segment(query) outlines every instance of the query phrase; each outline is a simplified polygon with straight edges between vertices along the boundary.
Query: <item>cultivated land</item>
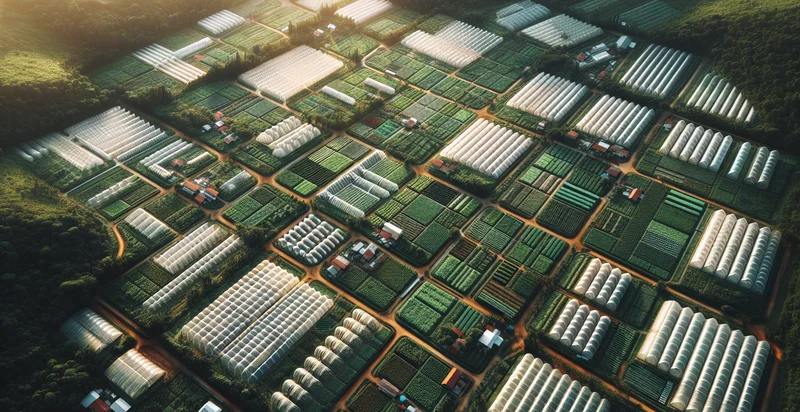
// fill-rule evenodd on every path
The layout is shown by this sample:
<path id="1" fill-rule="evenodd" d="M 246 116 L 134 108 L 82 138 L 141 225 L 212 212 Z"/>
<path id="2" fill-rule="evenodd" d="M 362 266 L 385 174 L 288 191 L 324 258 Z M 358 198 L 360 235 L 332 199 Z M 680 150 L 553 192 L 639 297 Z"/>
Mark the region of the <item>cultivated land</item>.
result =
<path id="1" fill-rule="evenodd" d="M 542 2 L 552 13 L 513 1 L 475 7 L 479 24 L 462 10 L 413 10 L 414 2 L 398 2 L 358 24 L 316 9 L 316 2 L 257 0 L 234 4 L 202 26 L 189 24 L 156 43 L 167 56 L 157 65 L 135 53 L 121 56 L 89 73 L 96 86 L 130 93 L 107 111 L 73 127 L 52 130 L 61 136 L 37 138 L 0 152 L 2 187 L 0 252 L 10 263 L 3 282 L 23 285 L 46 270 L 57 271 L 49 291 L 32 304 L 62 314 L 40 322 L 55 330 L 72 314 L 62 331 L 72 342 L 48 331 L 48 350 L 58 351 L 58 363 L 79 369 L 93 385 L 62 386 L 65 403 L 49 400 L 51 409 L 74 409 L 89 386 L 112 390 L 138 410 L 197 410 L 208 400 L 229 411 L 400 411 L 401 397 L 422 411 L 498 411 L 521 402 L 538 411 L 585 401 L 595 411 L 722 409 L 765 411 L 791 408 L 780 400 L 794 396 L 793 322 L 796 281 L 791 280 L 798 230 L 790 225 L 798 173 L 796 152 L 754 139 L 753 130 L 769 125 L 758 104 L 752 121 L 708 117 L 708 112 L 730 112 L 747 97 L 748 81 L 723 70 L 727 82 L 703 92 L 716 110 L 693 111 L 687 104 L 711 70 L 711 57 L 661 43 L 653 36 L 671 24 L 686 26 L 715 13 L 747 13 L 740 5 L 726 11 L 727 1 L 655 1 L 645 4 L 624 0 Z M 65 82 L 73 76 L 61 64 L 75 51 L 64 41 L 0 6 L 0 34 L 22 42 L 0 46 L 0 83 Z M 58 238 L 26 240 L 42 254 L 25 254 L 14 244 L 16 236 L 37 236 L 45 226 Z M 610 45 L 611 59 L 581 72 L 579 53 L 602 54 Z M 73 241 L 97 267 L 83 270 L 65 253 Z M 50 252 L 66 267 L 34 265 Z M 615 43 L 625 33 L 639 45 L 632 51 Z M 21 292 L 3 311 L 17 311 L 27 295 Z M 508 33 L 508 21 L 526 21 L 521 30 Z M 380 1 L 358 0 L 352 4 L 375 8 Z M 596 26 L 557 18 L 562 12 Z M 36 385 L 53 387 L 53 371 Z M 570 33 L 552 38 L 546 26 Z M 788 13 L 791 5 L 776 1 L 774 6 Z M 187 86 L 186 72 L 201 76 Z M 145 365 L 135 374 L 127 362 Z"/>

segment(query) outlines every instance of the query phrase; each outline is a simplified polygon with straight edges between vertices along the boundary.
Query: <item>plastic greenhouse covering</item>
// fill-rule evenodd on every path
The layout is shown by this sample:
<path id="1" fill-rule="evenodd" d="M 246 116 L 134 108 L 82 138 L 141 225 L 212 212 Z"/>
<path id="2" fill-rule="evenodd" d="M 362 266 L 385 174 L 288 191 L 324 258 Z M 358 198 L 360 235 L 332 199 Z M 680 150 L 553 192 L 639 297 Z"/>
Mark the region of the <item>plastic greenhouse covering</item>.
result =
<path id="1" fill-rule="evenodd" d="M 559 121 L 564 118 L 569 111 L 576 106 L 590 90 L 584 85 L 542 72 L 530 81 L 505 104 L 509 106 L 535 115 L 551 121 Z"/>
<path id="2" fill-rule="evenodd" d="M 303 45 L 274 58 L 259 66 L 241 75 L 238 79 L 244 84 L 282 102 L 333 73 L 344 66 L 341 61 L 318 50 Z"/>
<path id="3" fill-rule="evenodd" d="M 167 179 L 173 175 L 173 172 L 164 168 L 163 165 L 194 147 L 192 143 L 182 140 L 177 140 L 151 154 L 140 160 L 140 164 L 158 175 L 163 179 Z"/>
<path id="4" fill-rule="evenodd" d="M 224 368 L 246 381 L 251 383 L 255 382 L 286 354 L 293 346 L 333 305 L 332 300 L 316 291 L 307 284 L 303 284 L 295 289 L 273 309 L 260 318 L 256 323 L 223 351 L 220 359 Z"/>
<path id="5" fill-rule="evenodd" d="M 178 59 L 182 59 L 199 51 L 213 44 L 213 40 L 208 37 L 199 40 L 180 49 L 173 52 L 172 54 Z"/>
<path id="6" fill-rule="evenodd" d="M 459 21 L 453 21 L 434 35 L 419 30 L 404 38 L 401 43 L 409 48 L 455 67 L 462 68 L 477 60 L 480 56 L 492 49 L 502 42 L 503 38 L 492 33 Z"/>
<path id="7" fill-rule="evenodd" d="M 679 159 L 693 165 L 712 172 L 718 172 L 725 158 L 733 143 L 733 139 L 730 135 L 723 137 L 722 132 L 714 132 L 710 129 L 680 120 L 672 129 L 658 151 L 659 154 Z"/>
<path id="8" fill-rule="evenodd" d="M 314 214 L 310 214 L 281 237 L 278 241 L 279 246 L 306 263 L 313 266 L 321 262 L 335 250 L 347 237 L 347 233 L 327 222 L 322 220 Z"/>
<path id="9" fill-rule="evenodd" d="M 329 203 L 333 206 L 356 218 L 364 217 L 368 211 L 361 209 L 354 204 L 362 203 L 363 199 L 370 199 L 370 204 L 376 204 L 382 199 L 386 199 L 399 189 L 397 184 L 369 170 L 382 160 L 388 158 L 384 152 L 377 150 L 346 173 L 333 182 L 324 190 L 318 194 L 318 198 Z M 345 190 L 356 192 L 359 199 L 348 200 L 339 196 Z"/>
<path id="10" fill-rule="evenodd" d="M 275 157 L 281 158 L 295 151 L 305 144 L 317 137 L 321 134 L 320 130 L 311 124 L 304 123 L 293 115 L 260 133 L 255 140 L 267 146 L 272 150 Z"/>
<path id="11" fill-rule="evenodd" d="M 225 238 L 229 234 L 219 226 L 211 223 L 205 223 L 189 233 L 176 243 L 158 255 L 154 257 L 154 262 L 158 264 L 171 273 L 176 274 L 187 267 L 210 250 Z"/>
<path id="12" fill-rule="evenodd" d="M 558 342 L 584 359 L 591 361 L 600 345 L 612 321 L 606 316 L 601 316 L 599 312 L 581 304 L 576 299 L 571 299 L 564 308 L 549 332 L 548 337 Z"/>
<path id="13" fill-rule="evenodd" d="M 336 11 L 335 15 L 345 18 L 349 18 L 357 25 L 367 21 L 389 10 L 393 7 L 391 2 L 387 0 L 358 0 Z"/>
<path id="14" fill-rule="evenodd" d="M 106 160 L 110 160 L 115 157 L 123 161 L 156 144 L 166 137 L 166 133 L 126 110 L 121 107 L 117 106 L 65 129 L 70 139 L 75 139 L 80 145 L 85 147 L 99 157 Z"/>
<path id="15" fill-rule="evenodd" d="M 321 92 L 338 100 L 348 105 L 352 106 L 356 104 L 356 100 L 352 97 L 333 88 L 328 86 L 324 86 L 321 91 Z"/>
<path id="16" fill-rule="evenodd" d="M 339 2 L 332 0 L 296 0 L 296 3 L 305 8 L 311 10 L 315 12 L 319 12 L 322 6 L 332 6 Z"/>
<path id="17" fill-rule="evenodd" d="M 270 403 L 272 410 L 276 412 L 302 412 L 302 410 L 287 397 L 280 393 L 276 393 L 271 396 Z"/>
<path id="18" fill-rule="evenodd" d="M 664 97 L 671 93 L 690 66 L 693 58 L 692 54 L 661 46 L 650 44 L 621 79 L 620 83 L 642 93 Z"/>
<path id="19" fill-rule="evenodd" d="M 86 203 L 89 207 L 100 208 L 110 200 L 126 191 L 128 187 L 140 179 L 136 176 L 132 175 L 110 186 L 101 192 L 88 199 Z"/>
<path id="20" fill-rule="evenodd" d="M 201 20 L 197 24 L 203 29 L 215 35 L 218 35 L 238 25 L 245 23 L 245 18 L 227 10 L 223 10 Z"/>
<path id="21" fill-rule="evenodd" d="M 61 333 L 69 339 L 77 344 L 79 348 L 83 349 L 88 348 L 95 352 L 101 351 L 109 344 L 119 338 L 123 334 L 117 328 L 90 309 L 85 308 L 78 311 L 65 321 L 60 328 Z"/>
<path id="22" fill-rule="evenodd" d="M 366 78 L 364 84 L 386 94 L 390 95 L 394 95 L 396 92 L 395 88 L 389 86 L 371 78 Z"/>
<path id="23" fill-rule="evenodd" d="M 752 336 L 746 336 L 739 330 L 732 330 L 729 325 L 720 323 L 688 308 L 682 308 L 676 301 L 666 301 L 662 306 L 644 341 L 637 356 L 638 359 L 679 380 L 678 387 L 669 403 L 670 407 L 680 411 L 689 410 L 697 411 L 704 410 L 751 411 L 770 350 L 769 344 Z"/>
<path id="24" fill-rule="evenodd" d="M 272 262 L 264 260 L 251 270 L 185 325 L 181 330 L 181 335 L 185 338 L 196 348 L 206 355 L 215 357 L 249 326 L 299 282 L 298 278 Z"/>
<path id="25" fill-rule="evenodd" d="M 603 95 L 575 126 L 584 132 L 598 137 L 611 143 L 627 148 L 631 148 L 635 142 L 639 139 L 653 118 L 655 113 L 652 109 L 608 95 Z"/>
<path id="26" fill-rule="evenodd" d="M 251 179 L 251 176 L 247 171 L 243 170 L 226 181 L 220 186 L 222 190 L 230 192 L 234 191 L 237 187 Z"/>
<path id="27" fill-rule="evenodd" d="M 525 29 L 521 33 L 535 40 L 545 44 L 551 47 L 567 47 L 579 44 L 599 36 L 603 34 L 603 30 L 593 25 L 578 20 L 563 14 L 561 14 Z"/>
<path id="28" fill-rule="evenodd" d="M 218 266 L 222 261 L 244 245 L 237 235 L 231 235 L 190 266 L 166 285 L 160 289 L 143 303 L 144 307 L 150 310 L 157 311 L 168 307 L 181 297 L 199 280 L 201 276 L 208 273 Z"/>
<path id="29" fill-rule="evenodd" d="M 50 154 L 51 152 L 59 156 L 82 172 L 100 166 L 105 162 L 101 158 L 68 139 L 62 133 L 52 133 L 36 140 L 28 142 L 27 148 L 24 144 L 14 148 L 14 152 L 24 159 L 33 162 L 37 159 Z"/>
<path id="30" fill-rule="evenodd" d="M 730 119 L 737 122 L 751 122 L 756 118 L 755 110 L 751 104 L 735 86 L 733 86 L 719 75 L 712 73 L 707 73 L 704 77 L 699 86 L 695 89 L 687 103 L 688 107 L 695 108 L 707 113 Z"/>
<path id="31" fill-rule="evenodd" d="M 597 393 L 582 385 L 548 364 L 530 354 L 525 354 L 516 366 L 489 408 L 489 412 L 516 412 L 539 411 L 578 411 L 611 412 L 611 404 Z"/>
<path id="32" fill-rule="evenodd" d="M 746 161 L 753 146 L 748 142 L 744 142 L 740 147 L 734 160 L 734 161 L 729 170 L 726 177 L 730 179 L 736 180 L 740 175 Z"/>
<path id="33" fill-rule="evenodd" d="M 618 307 L 627 289 L 632 281 L 632 277 L 628 272 L 624 273 L 618 268 L 614 267 L 598 258 L 594 258 L 588 264 L 581 275 L 573 290 L 578 296 L 582 296 L 611 311 L 615 311 Z"/>
<path id="34" fill-rule="evenodd" d="M 175 53 L 163 46 L 156 44 L 152 44 L 133 53 L 133 56 L 145 63 L 149 64 L 158 70 L 186 84 L 190 83 L 205 75 L 204 71 L 184 61 Z M 178 50 L 182 53 L 192 52 L 192 49 L 198 47 L 202 48 L 212 43 L 210 41 L 191 45 L 189 50 Z"/>
<path id="35" fill-rule="evenodd" d="M 547 7 L 534 3 L 529 0 L 525 0 L 506 7 L 498 11 L 496 23 L 507 30 L 513 32 L 529 26 L 534 23 L 550 16 L 551 12 Z"/>
<path id="36" fill-rule="evenodd" d="M 749 222 L 744 218 L 738 218 L 733 214 L 728 214 L 723 210 L 717 210 L 712 214 L 690 259 L 689 266 L 756 294 L 763 294 L 773 270 L 773 266 L 781 239 L 781 232 L 765 226 L 761 227 L 757 222 Z"/>
<path id="37" fill-rule="evenodd" d="M 145 357 L 135 349 L 131 349 L 113 362 L 105 372 L 105 376 L 134 400 L 159 380 L 166 373 L 162 369 Z"/>
<path id="38" fill-rule="evenodd" d="M 170 231 L 167 225 L 162 222 L 143 209 L 142 208 L 138 208 L 125 218 L 125 222 L 149 239 L 153 240 Z"/>
<path id="39" fill-rule="evenodd" d="M 469 167 L 496 179 L 503 175 L 508 168 L 528 150 L 532 143 L 531 138 L 485 119 L 479 119 L 471 125 L 452 142 L 443 149 L 439 155 Z"/>

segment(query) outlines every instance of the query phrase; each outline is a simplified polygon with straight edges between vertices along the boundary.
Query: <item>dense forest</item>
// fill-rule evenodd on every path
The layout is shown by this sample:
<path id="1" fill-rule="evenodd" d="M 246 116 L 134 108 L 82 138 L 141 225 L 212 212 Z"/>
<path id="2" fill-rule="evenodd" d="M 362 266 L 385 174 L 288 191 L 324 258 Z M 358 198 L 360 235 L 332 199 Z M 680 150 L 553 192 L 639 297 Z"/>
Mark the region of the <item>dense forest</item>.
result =
<path id="1" fill-rule="evenodd" d="M 4 160 L 0 165 L 0 173 L 4 178 L 0 193 L 0 284 L 5 293 L 0 303 L 0 374 L 5 377 L 0 385 L 0 411 L 64 410 L 65 406 L 74 407 L 91 387 L 89 365 L 77 359 L 74 348 L 64 344 L 62 337 L 56 333 L 61 323 L 77 309 L 87 304 L 98 282 L 113 269 L 112 257 L 116 247 L 113 236 L 99 217 L 84 206 L 60 194 L 53 188 L 32 176 L 13 161 Z"/>
<path id="2" fill-rule="evenodd" d="M 769 145 L 797 150 L 800 139 L 800 53 L 800 2 L 792 0 L 718 0 L 707 2 L 682 18 L 679 22 L 662 26 L 652 37 L 661 41 L 709 57 L 716 70 L 729 79 L 754 103 L 760 120 L 765 126 L 761 132 Z"/>
<path id="3" fill-rule="evenodd" d="M 193 26 L 198 20 L 220 10 L 241 2 L 241 0 L 183 0 L 167 1 L 145 0 L 132 3 L 124 1 L 78 0 L 7 0 L 3 6 L 16 12 L 13 18 L 26 19 L 28 24 L 51 32 L 52 36 L 67 40 L 76 48 L 62 64 L 60 75 L 20 80 L 9 74 L 0 77 L 0 110 L 4 115 L 4 121 L 0 125 L 0 147 L 5 147 L 63 127 L 103 110 L 116 101 L 117 94 L 94 86 L 81 74 L 185 27 Z M 0 20 L 0 24 L 8 23 Z"/>

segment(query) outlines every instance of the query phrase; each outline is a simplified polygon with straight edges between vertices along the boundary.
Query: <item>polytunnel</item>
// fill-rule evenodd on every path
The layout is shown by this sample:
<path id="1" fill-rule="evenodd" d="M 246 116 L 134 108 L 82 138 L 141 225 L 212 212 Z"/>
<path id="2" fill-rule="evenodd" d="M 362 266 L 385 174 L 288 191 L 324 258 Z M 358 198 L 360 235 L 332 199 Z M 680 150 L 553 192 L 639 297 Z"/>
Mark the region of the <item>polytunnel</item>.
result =
<path id="1" fill-rule="evenodd" d="M 280 392 L 276 392 L 272 394 L 270 400 L 270 404 L 272 411 L 277 412 L 302 412 L 302 410 L 288 398 Z"/>
<path id="2" fill-rule="evenodd" d="M 159 380 L 166 373 L 162 369 L 145 357 L 135 349 L 131 349 L 115 360 L 105 372 L 105 376 L 113 383 L 129 396 L 134 399 L 138 397 Z"/>
<path id="3" fill-rule="evenodd" d="M 371 78 L 366 78 L 364 84 L 386 94 L 390 95 L 394 95 L 396 92 L 395 88 L 382 83 Z"/>
<path id="4" fill-rule="evenodd" d="M 321 381 L 325 381 L 333 378 L 333 373 L 322 361 L 312 356 L 308 356 L 304 362 L 303 367 L 310 372 Z"/>
<path id="5" fill-rule="evenodd" d="M 381 324 L 371 315 L 361 309 L 355 308 L 351 314 L 352 318 L 358 322 L 366 326 L 370 332 L 375 333 L 381 328 Z"/>
<path id="6" fill-rule="evenodd" d="M 75 313 L 63 323 L 60 329 L 61 333 L 76 344 L 79 348 L 83 349 L 88 348 L 95 352 L 99 352 L 104 349 L 107 345 L 119 338 L 123 334 L 116 327 L 90 309 L 84 308 Z"/>
<path id="7" fill-rule="evenodd" d="M 314 357 L 319 360 L 327 367 L 334 372 L 338 372 L 344 367 L 344 363 L 342 359 L 325 346 L 318 346 L 314 352 Z"/>
<path id="8" fill-rule="evenodd" d="M 359 0 L 343 7 L 336 11 L 335 15 L 341 17 L 350 19 L 357 25 L 365 22 L 391 9 L 393 6 L 391 2 L 387 0 Z"/>
<path id="9" fill-rule="evenodd" d="M 283 102 L 301 91 L 327 77 L 344 66 L 341 61 L 320 51 L 304 45 L 295 48 L 274 58 L 259 66 L 239 76 L 240 82 L 249 87 Z"/>
<path id="10" fill-rule="evenodd" d="M 745 183 L 751 185 L 755 185 L 760 177 L 765 164 L 769 156 L 769 151 L 764 145 L 758 149 L 749 169 L 747 174 L 744 180 Z"/>
<path id="11" fill-rule="evenodd" d="M 765 189 L 768 187 L 780 157 L 778 150 L 772 150 L 769 154 L 767 159 L 756 183 L 756 187 L 760 189 Z"/>
<path id="12" fill-rule="evenodd" d="M 748 142 L 744 142 L 740 147 L 738 151 L 734 161 L 731 166 L 727 174 L 727 178 L 734 180 L 738 179 L 741 172 L 749 155 L 751 148 L 751 144 Z"/>
<path id="13" fill-rule="evenodd" d="M 281 392 L 294 403 L 300 407 L 310 407 L 314 401 L 313 397 L 298 383 L 291 379 L 286 379 L 281 386 Z"/>
<path id="14" fill-rule="evenodd" d="M 352 106 L 356 104 L 356 100 L 352 97 L 340 91 L 328 86 L 324 86 L 321 91 L 321 92 L 338 100 L 348 105 Z"/>

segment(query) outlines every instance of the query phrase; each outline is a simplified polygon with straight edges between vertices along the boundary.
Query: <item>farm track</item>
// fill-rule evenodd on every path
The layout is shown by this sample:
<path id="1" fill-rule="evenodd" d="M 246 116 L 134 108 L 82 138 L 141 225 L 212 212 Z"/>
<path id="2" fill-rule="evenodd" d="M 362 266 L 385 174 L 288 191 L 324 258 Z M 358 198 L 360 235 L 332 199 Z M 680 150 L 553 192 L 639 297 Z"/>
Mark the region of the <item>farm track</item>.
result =
<path id="1" fill-rule="evenodd" d="M 172 369 L 178 369 L 185 373 L 233 410 L 238 412 L 240 408 L 195 374 L 163 347 L 156 339 L 148 338 L 141 333 L 141 329 L 133 320 L 128 318 L 101 297 L 96 297 L 93 307 L 101 313 L 116 321 L 125 331 L 137 340 L 137 347 L 145 348 L 147 352 L 154 353 L 171 364 Z M 440 350 L 420 339 L 400 325 L 393 317 L 404 299 L 398 299 L 385 312 L 377 312 L 362 304 L 360 307 L 384 323 L 395 329 L 395 335 L 340 398 L 334 406 L 338 409 L 345 409 L 345 403 L 364 379 L 376 383 L 380 381 L 371 372 L 401 337 L 408 337 L 449 363 L 456 364 Z M 540 229 L 553 236 L 564 241 L 576 250 L 583 251 L 588 250 L 580 241 L 590 227 L 593 220 L 608 200 L 604 197 L 576 236 L 569 238 L 556 234 L 538 224 L 534 218 L 526 219 L 487 199 L 479 198 L 482 208 L 462 226 L 466 228 L 478 216 L 483 208 L 493 206 L 521 220 L 526 224 Z M 263 184 L 270 184 L 281 188 L 275 181 L 275 176 L 305 157 L 302 156 L 269 176 L 263 176 L 234 160 L 227 154 L 216 150 L 199 140 L 188 136 L 159 119 L 159 124 L 172 130 L 182 139 L 190 141 L 217 156 L 219 161 L 231 160 L 257 179 L 256 187 Z M 303 282 L 318 281 L 357 304 L 359 300 L 319 274 L 319 267 L 309 267 L 273 246 L 271 241 L 264 246 L 264 251 L 273 251 L 278 255 L 306 269 L 308 278 Z M 584 368 L 558 352 L 544 345 L 545 350 L 551 355 L 587 374 L 597 377 L 609 389 L 617 392 L 644 410 L 652 410 L 649 406 L 621 391 L 616 386 Z M 445 255 L 456 242 L 449 241 L 432 259 L 430 263 L 422 267 L 416 267 L 417 274 L 425 276 L 427 280 L 447 290 L 452 289 L 437 280 L 425 275 Z M 470 389 L 463 394 L 458 408 L 463 411 L 473 390 L 498 361 L 499 357 L 495 356 L 480 374 L 474 374 L 460 367 L 474 382 Z M 617 166 L 625 173 L 638 173 L 634 167 L 635 161 L 659 130 L 655 126 L 641 142 L 631 159 Z M 790 255 L 787 251 L 773 287 L 773 293 L 767 311 L 767 319 L 773 316 L 776 292 L 781 289 L 781 283 L 787 280 L 788 263 Z M 529 302 L 515 324 L 516 335 L 511 340 L 514 347 L 519 346 L 527 336 L 524 323 L 532 315 L 533 307 Z M 780 347 L 770 341 L 777 359 L 772 369 L 764 402 L 767 406 L 769 396 L 773 391 L 778 378 L 778 368 L 782 355 Z M 231 229 L 236 229 L 234 225 L 221 215 L 245 193 L 232 202 L 227 202 L 218 210 L 201 209 L 212 219 Z M 482 279 L 465 298 L 454 292 L 459 299 L 483 313 L 494 313 L 476 302 L 472 297 L 489 279 Z M 426 169 L 426 164 L 411 166 L 416 174 L 428 176 L 440 183 L 460 192 L 464 192 L 453 185 L 430 174 Z M 592 256 L 600 257 L 627 271 L 638 278 L 651 284 L 657 284 L 654 280 L 635 271 L 629 270 L 615 261 L 590 250 Z M 713 312 L 721 315 L 720 311 L 681 293 L 668 286 L 666 290 L 670 293 Z M 119 165 L 159 189 L 158 197 L 175 189 L 164 189 L 136 171 L 120 163 Z M 765 324 L 749 324 L 748 329 L 755 335 L 766 340 Z M 515 175 L 516 171 L 523 166 L 532 154 L 528 154 L 510 170 L 499 184 Z M 109 223 L 121 245 L 116 256 L 121 257 L 125 249 L 124 240 L 115 224 Z M 466 109 L 464 105 L 402 81 L 407 86 L 460 106 Z M 370 240 L 361 234 L 348 229 L 352 237 L 335 251 L 332 256 L 353 240 Z M 308 151 L 313 152 L 337 137 L 346 134 L 341 129 Z M 479 110 L 467 109 L 476 113 L 480 117 L 505 122 L 488 112 L 488 107 Z M 275 239 L 279 238 L 306 216 L 299 217 L 276 235 Z M 681 118 L 670 110 L 664 112 L 655 124 L 661 124 L 666 117 Z M 691 84 L 698 71 L 696 71 L 672 104 L 672 108 Z M 260 98 L 266 97 L 235 82 L 236 86 Z M 268 100 L 296 115 L 296 111 L 282 103 L 266 98 Z M 381 72 L 366 65 L 366 60 L 376 51 L 372 51 L 363 58 L 362 65 L 377 73 Z M 524 80 L 520 79 L 510 86 L 505 93 L 498 93 L 498 98 L 506 94 Z M 662 181 L 647 177 L 673 189 L 684 191 Z M 142 111 L 126 107 L 148 118 L 154 117 Z M 710 204 L 728 211 L 732 209 L 702 199 Z M 403 260 L 379 245 L 382 250 L 402 262 Z M 354 139 L 373 150 L 379 150 L 370 144 Z M 563 264 L 566 254 L 555 265 L 555 270 Z M 601 94 L 606 93 L 598 89 L 592 89 L 593 94 Z M 530 135 L 543 139 L 542 135 L 529 131 Z M 301 7 L 282 0 L 282 5 Z M 314 212 L 330 220 L 336 221 L 323 213 Z M 360 160 L 339 175 L 349 172 Z M 196 176 L 205 172 L 206 168 L 191 175 Z M 308 203 L 313 196 L 307 198 L 297 197 Z M 129 270 L 134 269 L 149 258 L 152 254 L 145 259 Z M 378 42 L 381 47 L 390 48 L 386 43 Z M 626 364 L 623 364 L 619 376 L 623 375 Z M 622 67 L 627 56 L 616 67 Z M 454 78 L 456 73 L 443 73 Z M 559 142 L 549 142 L 558 145 L 567 146 Z M 255 22 L 260 25 L 276 31 L 263 24 Z M 568 179 L 568 174 L 559 186 Z M 474 86 L 484 88 L 469 81 Z M 569 173 L 574 173 L 575 167 Z"/>

